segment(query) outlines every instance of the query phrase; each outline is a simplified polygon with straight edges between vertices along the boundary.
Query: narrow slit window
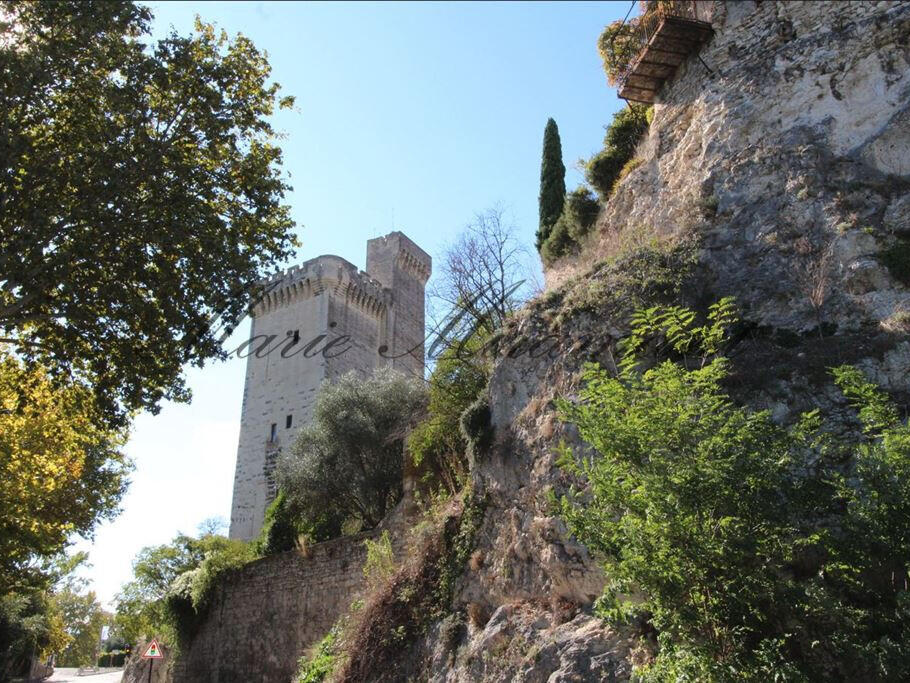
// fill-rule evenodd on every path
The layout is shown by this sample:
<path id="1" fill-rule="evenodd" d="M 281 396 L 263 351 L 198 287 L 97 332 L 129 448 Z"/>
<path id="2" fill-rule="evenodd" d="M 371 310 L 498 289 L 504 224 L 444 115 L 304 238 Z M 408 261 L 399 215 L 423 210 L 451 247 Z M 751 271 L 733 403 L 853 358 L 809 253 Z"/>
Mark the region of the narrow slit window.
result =
<path id="1" fill-rule="evenodd" d="M 277 423 L 272 423 L 271 425 L 270 432 L 270 436 L 269 440 L 272 442 L 276 441 L 277 435 Z"/>
<path id="2" fill-rule="evenodd" d="M 292 424 L 292 414 L 291 416 L 290 414 L 286 416 L 286 429 L 287 429 L 291 428 Z"/>

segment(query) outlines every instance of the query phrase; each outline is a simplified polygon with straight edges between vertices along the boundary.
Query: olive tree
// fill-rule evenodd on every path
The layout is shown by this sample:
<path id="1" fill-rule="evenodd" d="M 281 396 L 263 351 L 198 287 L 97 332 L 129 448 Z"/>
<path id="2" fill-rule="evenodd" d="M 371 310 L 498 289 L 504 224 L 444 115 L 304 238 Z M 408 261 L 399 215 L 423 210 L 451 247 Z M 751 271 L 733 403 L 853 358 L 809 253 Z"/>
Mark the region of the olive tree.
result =
<path id="1" fill-rule="evenodd" d="M 409 430 L 425 412 L 426 394 L 424 383 L 383 367 L 366 378 L 352 372 L 323 385 L 317 398 L 313 422 L 301 429 L 293 445 L 281 455 L 278 466 L 279 486 L 299 516 L 312 521 L 355 521 L 368 528 L 377 525 L 401 497 L 404 458 L 403 444 Z"/>

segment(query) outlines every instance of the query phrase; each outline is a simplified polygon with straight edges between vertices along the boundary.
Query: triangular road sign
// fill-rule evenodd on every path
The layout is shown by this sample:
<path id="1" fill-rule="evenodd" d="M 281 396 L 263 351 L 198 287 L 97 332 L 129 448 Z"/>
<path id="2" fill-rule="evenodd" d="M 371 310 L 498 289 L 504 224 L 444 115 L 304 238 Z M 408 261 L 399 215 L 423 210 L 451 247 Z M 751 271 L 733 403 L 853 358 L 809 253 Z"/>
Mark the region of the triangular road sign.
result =
<path id="1" fill-rule="evenodd" d="M 163 654 L 159 645 L 157 639 L 153 639 L 141 657 L 145 659 L 152 659 L 163 658 Z"/>

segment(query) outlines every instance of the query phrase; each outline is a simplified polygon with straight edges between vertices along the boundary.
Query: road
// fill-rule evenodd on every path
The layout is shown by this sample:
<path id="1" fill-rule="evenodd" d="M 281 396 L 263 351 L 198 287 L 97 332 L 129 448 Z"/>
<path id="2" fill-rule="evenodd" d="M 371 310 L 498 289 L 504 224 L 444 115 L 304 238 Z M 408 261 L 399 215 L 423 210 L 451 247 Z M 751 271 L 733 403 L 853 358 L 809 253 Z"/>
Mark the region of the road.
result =
<path id="1" fill-rule="evenodd" d="M 76 675 L 77 669 L 73 668 L 56 668 L 53 676 L 45 680 L 46 683 L 120 683 L 122 675 L 122 670 L 111 671 L 106 673 L 96 674 L 89 674 L 81 676 Z"/>

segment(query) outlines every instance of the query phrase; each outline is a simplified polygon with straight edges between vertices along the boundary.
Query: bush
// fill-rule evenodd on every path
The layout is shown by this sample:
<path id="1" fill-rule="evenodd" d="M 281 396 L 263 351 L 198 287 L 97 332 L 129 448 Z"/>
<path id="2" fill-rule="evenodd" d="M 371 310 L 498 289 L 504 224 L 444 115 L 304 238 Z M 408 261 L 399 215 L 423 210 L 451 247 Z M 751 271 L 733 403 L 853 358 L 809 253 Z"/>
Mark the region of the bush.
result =
<path id="1" fill-rule="evenodd" d="M 298 537 L 307 530 L 306 525 L 292 508 L 284 492 L 279 490 L 278 495 L 266 509 L 262 528 L 255 544 L 256 553 L 263 556 L 289 551 L 296 548 L 298 544 Z"/>
<path id="2" fill-rule="evenodd" d="M 296 683 L 322 683 L 335 669 L 338 662 L 340 641 L 343 625 L 339 622 L 311 649 L 307 656 L 301 658 L 298 663 Z"/>
<path id="3" fill-rule="evenodd" d="M 910 555 L 910 426 L 899 421 L 893 405 L 853 367 L 834 370 L 835 382 L 858 409 L 863 435 L 833 438 L 834 428 L 814 410 L 788 429 L 775 424 L 768 413 L 736 407 L 721 387 L 726 375 L 726 361 L 719 353 L 733 315 L 728 301 L 713 308 L 708 324 L 698 327 L 695 314 L 680 307 L 639 312 L 616 377 L 589 365 L 579 403 L 560 402 L 561 416 L 574 423 L 595 454 L 579 462 L 566 450 L 559 464 L 585 483 L 584 493 L 571 492 L 558 503 L 573 533 L 602 559 L 609 581 L 596 610 L 611 622 L 626 623 L 635 619 L 647 621 L 658 631 L 659 651 L 655 660 L 635 673 L 643 681 L 906 680 L 910 672 L 910 595 L 907 590 Z M 643 371 L 643 349 L 677 361 L 664 360 Z"/>
<path id="4" fill-rule="evenodd" d="M 568 216 L 564 213 L 557 221 L 546 240 L 541 247 L 541 259 L 545 265 L 550 265 L 558 259 L 574 251 L 577 245 L 572 236 L 572 228 Z"/>
<path id="5" fill-rule="evenodd" d="M 879 253 L 879 257 L 881 261 L 887 268 L 890 274 L 897 280 L 905 285 L 910 286 L 910 240 L 897 238 L 894 243 Z"/>
<path id="6" fill-rule="evenodd" d="M 615 114 L 604 138 L 604 148 L 586 163 L 586 179 L 597 191 L 602 200 L 606 201 L 612 194 L 615 185 L 620 178 L 623 169 L 632 158 L 642 135 L 648 128 L 648 106 L 631 104 Z"/>
<path id="7" fill-rule="evenodd" d="M 396 565 L 389 532 L 385 530 L 377 540 L 368 539 L 364 541 L 367 554 L 363 569 L 363 573 L 368 589 L 374 589 L 387 581 L 395 573 Z"/>
<path id="8" fill-rule="evenodd" d="M 468 454 L 470 459 L 475 459 L 479 453 L 488 450 L 492 444 L 494 433 L 491 421 L 491 411 L 488 393 L 484 392 L 462 413 L 459 422 L 459 429 L 468 446 Z"/>
<path id="9" fill-rule="evenodd" d="M 376 526 L 402 496 L 403 458 L 403 441 L 415 418 L 423 414 L 427 396 L 422 383 L 383 367 L 365 379 L 352 372 L 331 383 L 324 384 L 317 399 L 313 421 L 301 429 L 294 444 L 280 456 L 278 468 L 280 488 L 304 520 L 345 520 L 370 528 Z"/>
<path id="10" fill-rule="evenodd" d="M 600 203 L 587 186 L 580 186 L 567 196 L 564 213 L 569 221 L 569 231 L 573 240 L 578 241 L 587 234 L 594 225 L 600 212 Z"/>
<path id="11" fill-rule="evenodd" d="M 586 186 L 580 186 L 567 196 L 563 212 L 552 229 L 541 249 L 541 257 L 545 264 L 549 264 L 561 257 L 575 250 L 580 240 L 586 236 L 595 223 L 600 211 L 600 203 L 591 191 Z"/>
<path id="12" fill-rule="evenodd" d="M 429 399 L 427 417 L 417 425 L 408 438 L 407 445 L 415 465 L 443 484 L 451 492 L 458 490 L 467 474 L 467 442 L 459 427 L 460 418 L 464 412 L 486 388 L 490 370 L 484 356 L 485 335 L 476 332 L 460 346 L 453 345 L 441 354 L 429 378 Z"/>
<path id="13" fill-rule="evenodd" d="M 102 668 L 109 667 L 123 667 L 129 652 L 125 651 L 110 651 L 102 654 L 98 656 L 96 663 L 97 666 Z"/>

